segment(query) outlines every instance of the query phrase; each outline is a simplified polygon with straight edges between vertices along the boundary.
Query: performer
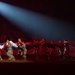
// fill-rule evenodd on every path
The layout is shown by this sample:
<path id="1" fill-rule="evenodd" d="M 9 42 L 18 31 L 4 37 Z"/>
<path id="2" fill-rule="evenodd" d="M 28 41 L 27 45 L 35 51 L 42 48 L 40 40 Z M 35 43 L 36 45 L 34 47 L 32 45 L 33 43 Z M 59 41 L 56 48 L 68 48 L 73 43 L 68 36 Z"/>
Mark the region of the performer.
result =
<path id="1" fill-rule="evenodd" d="M 33 40 L 34 49 L 34 53 L 36 57 L 36 60 L 39 60 L 39 41 L 37 40 Z"/>
<path id="2" fill-rule="evenodd" d="M 42 55 L 48 55 L 46 54 L 47 52 L 47 48 L 46 41 L 43 37 L 40 41 L 39 50 L 39 54 Z"/>
<path id="3" fill-rule="evenodd" d="M 0 45 L 0 60 L 3 60 L 1 56 L 1 52 L 4 46 L 5 45 Z"/>
<path id="4" fill-rule="evenodd" d="M 18 45 L 20 55 L 24 58 L 22 59 L 26 59 L 26 57 L 27 51 L 25 43 L 19 38 L 18 41 L 17 45 Z"/>
<path id="5" fill-rule="evenodd" d="M 59 51 L 60 59 L 62 60 L 64 57 L 64 50 L 63 46 L 64 46 L 62 41 L 60 40 L 58 43 L 58 47 L 60 48 Z"/>
<path id="6" fill-rule="evenodd" d="M 0 60 L 3 60 L 1 56 L 1 48 L 0 51 Z"/>
<path id="7" fill-rule="evenodd" d="M 7 47 L 7 51 L 6 55 L 9 57 L 8 60 L 15 60 L 15 57 L 13 55 L 12 45 L 8 39 L 5 44 L 6 49 Z"/>
<path id="8" fill-rule="evenodd" d="M 63 51 L 64 58 L 69 58 L 69 42 L 66 40 L 64 40 L 63 44 L 64 42 L 64 53 Z"/>

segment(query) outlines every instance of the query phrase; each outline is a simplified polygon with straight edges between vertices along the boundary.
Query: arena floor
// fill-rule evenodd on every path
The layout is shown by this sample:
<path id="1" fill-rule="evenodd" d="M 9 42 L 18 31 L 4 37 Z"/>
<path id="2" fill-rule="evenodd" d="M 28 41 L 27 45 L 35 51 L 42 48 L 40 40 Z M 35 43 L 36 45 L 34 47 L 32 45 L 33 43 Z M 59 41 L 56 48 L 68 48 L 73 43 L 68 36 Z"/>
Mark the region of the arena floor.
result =
<path id="1" fill-rule="evenodd" d="M 23 60 L 21 57 L 17 56 L 16 55 L 16 60 L 15 61 L 11 61 L 7 60 L 9 58 L 5 56 L 1 56 L 3 57 L 3 60 L 0 60 L 0 74 L 3 75 L 10 75 L 8 74 L 12 75 L 10 74 L 15 75 L 57 75 L 55 74 L 59 75 L 63 75 L 67 74 L 65 75 L 69 74 L 74 75 L 75 69 L 74 70 L 75 66 L 75 60 L 58 60 L 60 61 L 54 60 L 50 60 L 43 58 L 38 59 L 40 60 L 36 60 L 34 56 L 28 56 L 26 60 Z"/>

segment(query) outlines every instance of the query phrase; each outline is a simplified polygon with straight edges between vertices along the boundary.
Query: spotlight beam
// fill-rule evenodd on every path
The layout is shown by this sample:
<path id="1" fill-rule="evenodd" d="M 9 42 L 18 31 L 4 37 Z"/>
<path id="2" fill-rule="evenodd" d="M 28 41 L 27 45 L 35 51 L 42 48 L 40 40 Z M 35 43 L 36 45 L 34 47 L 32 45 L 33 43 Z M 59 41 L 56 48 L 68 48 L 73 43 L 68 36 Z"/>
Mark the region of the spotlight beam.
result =
<path id="1" fill-rule="evenodd" d="M 27 31 L 29 33 L 33 36 L 37 33 L 38 34 L 37 37 L 40 38 L 46 38 L 48 40 L 58 40 L 63 39 L 61 40 L 67 39 L 71 39 L 70 37 L 71 35 L 73 39 L 74 38 L 72 34 L 75 32 L 73 30 L 75 29 L 71 29 L 71 27 L 70 24 L 68 24 L 59 20 L 53 19 L 55 18 L 50 17 L 40 14 L 27 10 L 21 8 L 8 4 L 1 2 L 0 3 L 0 14 L 6 18 L 13 23 L 20 27 L 23 31 Z M 68 27 L 65 25 L 69 25 L 70 27 L 66 28 Z M 69 32 L 66 32 L 67 31 Z M 66 35 L 67 34 L 69 35 Z"/>

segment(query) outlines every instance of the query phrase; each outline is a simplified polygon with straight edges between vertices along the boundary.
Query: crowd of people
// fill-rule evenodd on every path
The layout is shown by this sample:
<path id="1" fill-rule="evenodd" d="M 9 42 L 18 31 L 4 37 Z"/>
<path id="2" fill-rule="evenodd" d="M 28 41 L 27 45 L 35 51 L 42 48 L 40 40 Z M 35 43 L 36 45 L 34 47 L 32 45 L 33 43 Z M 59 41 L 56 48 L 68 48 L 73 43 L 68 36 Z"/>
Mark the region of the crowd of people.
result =
<path id="1" fill-rule="evenodd" d="M 70 52 L 69 45 L 74 46 L 75 46 L 75 43 L 73 42 L 68 41 L 66 40 L 62 41 L 60 40 L 59 42 L 51 41 L 50 42 L 45 40 L 44 38 L 40 40 L 33 40 L 33 42 L 31 41 L 32 42 L 27 42 L 31 40 L 26 34 L 25 36 L 24 33 L 20 31 L 18 30 L 20 29 L 13 29 L 16 27 L 12 26 L 6 25 L 3 26 L 2 24 L 2 28 L 0 30 L 0 42 L 4 44 L 2 45 L 0 45 L 0 58 L 2 61 L 1 52 L 4 48 L 5 49 L 7 50 L 6 55 L 9 57 L 8 60 L 15 60 L 15 58 L 13 54 L 13 51 L 12 46 L 19 48 L 18 49 L 18 54 L 19 54 L 25 59 L 26 59 L 26 55 L 28 50 L 28 48 L 33 48 L 34 50 L 34 52 L 36 59 L 39 59 L 41 55 L 47 56 L 48 60 L 49 59 L 56 57 L 59 57 L 60 59 L 69 58 L 70 54 Z M 18 39 L 20 36 L 20 40 L 19 38 L 18 41 L 17 42 L 17 37 Z M 30 39 L 30 40 L 27 41 L 26 39 Z M 9 39 L 11 40 L 6 40 Z"/>
<path id="2" fill-rule="evenodd" d="M 27 50 L 28 52 L 28 47 L 26 46 L 31 46 L 29 47 L 33 48 L 36 59 L 39 59 L 41 57 L 39 56 L 44 56 L 48 58 L 49 59 L 53 58 L 54 60 L 57 56 L 57 58 L 62 59 L 66 59 L 70 57 L 70 52 L 69 45 L 74 46 L 75 46 L 75 43 L 74 42 L 66 41 L 68 40 L 61 41 L 61 40 L 58 42 L 51 41 L 49 42 L 44 39 L 39 40 L 41 41 L 35 40 L 32 41 L 34 42 L 25 42 L 23 41 L 19 38 L 17 42 L 13 42 L 12 40 L 7 40 L 7 41 L 2 44 L 4 45 L 0 45 L 0 59 L 3 60 L 1 56 L 1 52 L 2 50 L 6 50 L 6 55 L 9 57 L 8 60 L 16 60 L 13 53 L 13 48 L 11 47 L 17 47 L 18 49 L 18 54 L 22 56 L 24 60 L 25 58 L 26 60 Z"/>
<path id="3" fill-rule="evenodd" d="M 70 52 L 72 52 L 72 49 L 71 51 L 70 46 L 74 46 L 73 47 L 75 46 L 75 42 L 68 41 L 66 40 L 62 41 L 60 40 L 59 42 L 51 41 L 50 42 L 45 40 L 46 39 L 41 39 L 40 41 L 34 40 L 33 43 L 30 44 L 33 45 L 35 52 L 36 55 L 36 59 L 39 59 L 39 56 L 43 55 L 47 57 L 49 59 L 57 59 L 55 58 L 64 59 L 69 59 L 70 57 Z M 75 49 L 75 48 L 74 47 L 74 49 Z"/>
<path id="4" fill-rule="evenodd" d="M 25 43 L 20 40 L 22 39 L 18 39 L 18 42 L 15 43 L 9 40 L 8 40 L 2 45 L 0 45 L 0 60 L 3 60 L 1 56 L 1 52 L 4 48 L 6 51 L 6 55 L 9 57 L 8 60 L 15 60 L 15 58 L 13 54 L 13 51 L 12 46 L 17 47 L 18 47 L 19 51 L 18 49 L 18 54 L 19 54 L 24 58 L 22 59 L 26 59 L 26 55 L 27 51 Z"/>

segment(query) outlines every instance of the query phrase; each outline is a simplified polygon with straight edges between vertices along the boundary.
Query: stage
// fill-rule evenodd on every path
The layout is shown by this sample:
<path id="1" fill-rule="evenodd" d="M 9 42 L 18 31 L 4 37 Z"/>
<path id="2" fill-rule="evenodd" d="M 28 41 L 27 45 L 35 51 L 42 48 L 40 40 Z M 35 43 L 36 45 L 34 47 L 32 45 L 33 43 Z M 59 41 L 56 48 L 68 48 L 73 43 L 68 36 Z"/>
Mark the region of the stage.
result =
<path id="1" fill-rule="evenodd" d="M 2 75 L 7 74 L 8 75 L 8 74 L 12 75 L 10 74 L 15 75 L 51 75 L 49 74 L 53 75 L 57 74 L 58 75 L 62 75 L 66 74 L 67 75 L 68 73 L 72 75 L 73 74 L 75 70 L 72 68 L 75 68 L 75 60 L 62 60 L 56 61 L 58 60 L 51 60 L 39 58 L 41 59 L 37 60 L 36 60 L 34 56 L 30 57 L 32 56 L 28 56 L 26 60 L 21 59 L 21 57 L 16 56 L 16 60 L 15 61 L 11 61 L 7 60 L 7 57 L 6 56 L 2 56 L 3 58 L 2 62 L 0 59 L 0 73 L 1 75 L 4 74 Z"/>
<path id="2" fill-rule="evenodd" d="M 14 55 L 16 60 L 8 60 L 8 56 L 7 55 L 3 55 L 1 56 L 3 60 L 0 60 L 0 63 L 31 63 L 29 64 L 33 63 L 37 64 L 37 63 L 41 64 L 39 63 L 44 63 L 48 64 L 46 63 L 51 64 L 69 64 L 73 63 L 71 64 L 75 63 L 75 57 L 71 57 L 62 59 L 58 57 L 52 57 L 49 59 L 48 60 L 47 56 L 39 56 L 38 58 L 34 55 L 27 55 L 26 59 L 23 59 L 22 56 L 18 55 Z"/>

